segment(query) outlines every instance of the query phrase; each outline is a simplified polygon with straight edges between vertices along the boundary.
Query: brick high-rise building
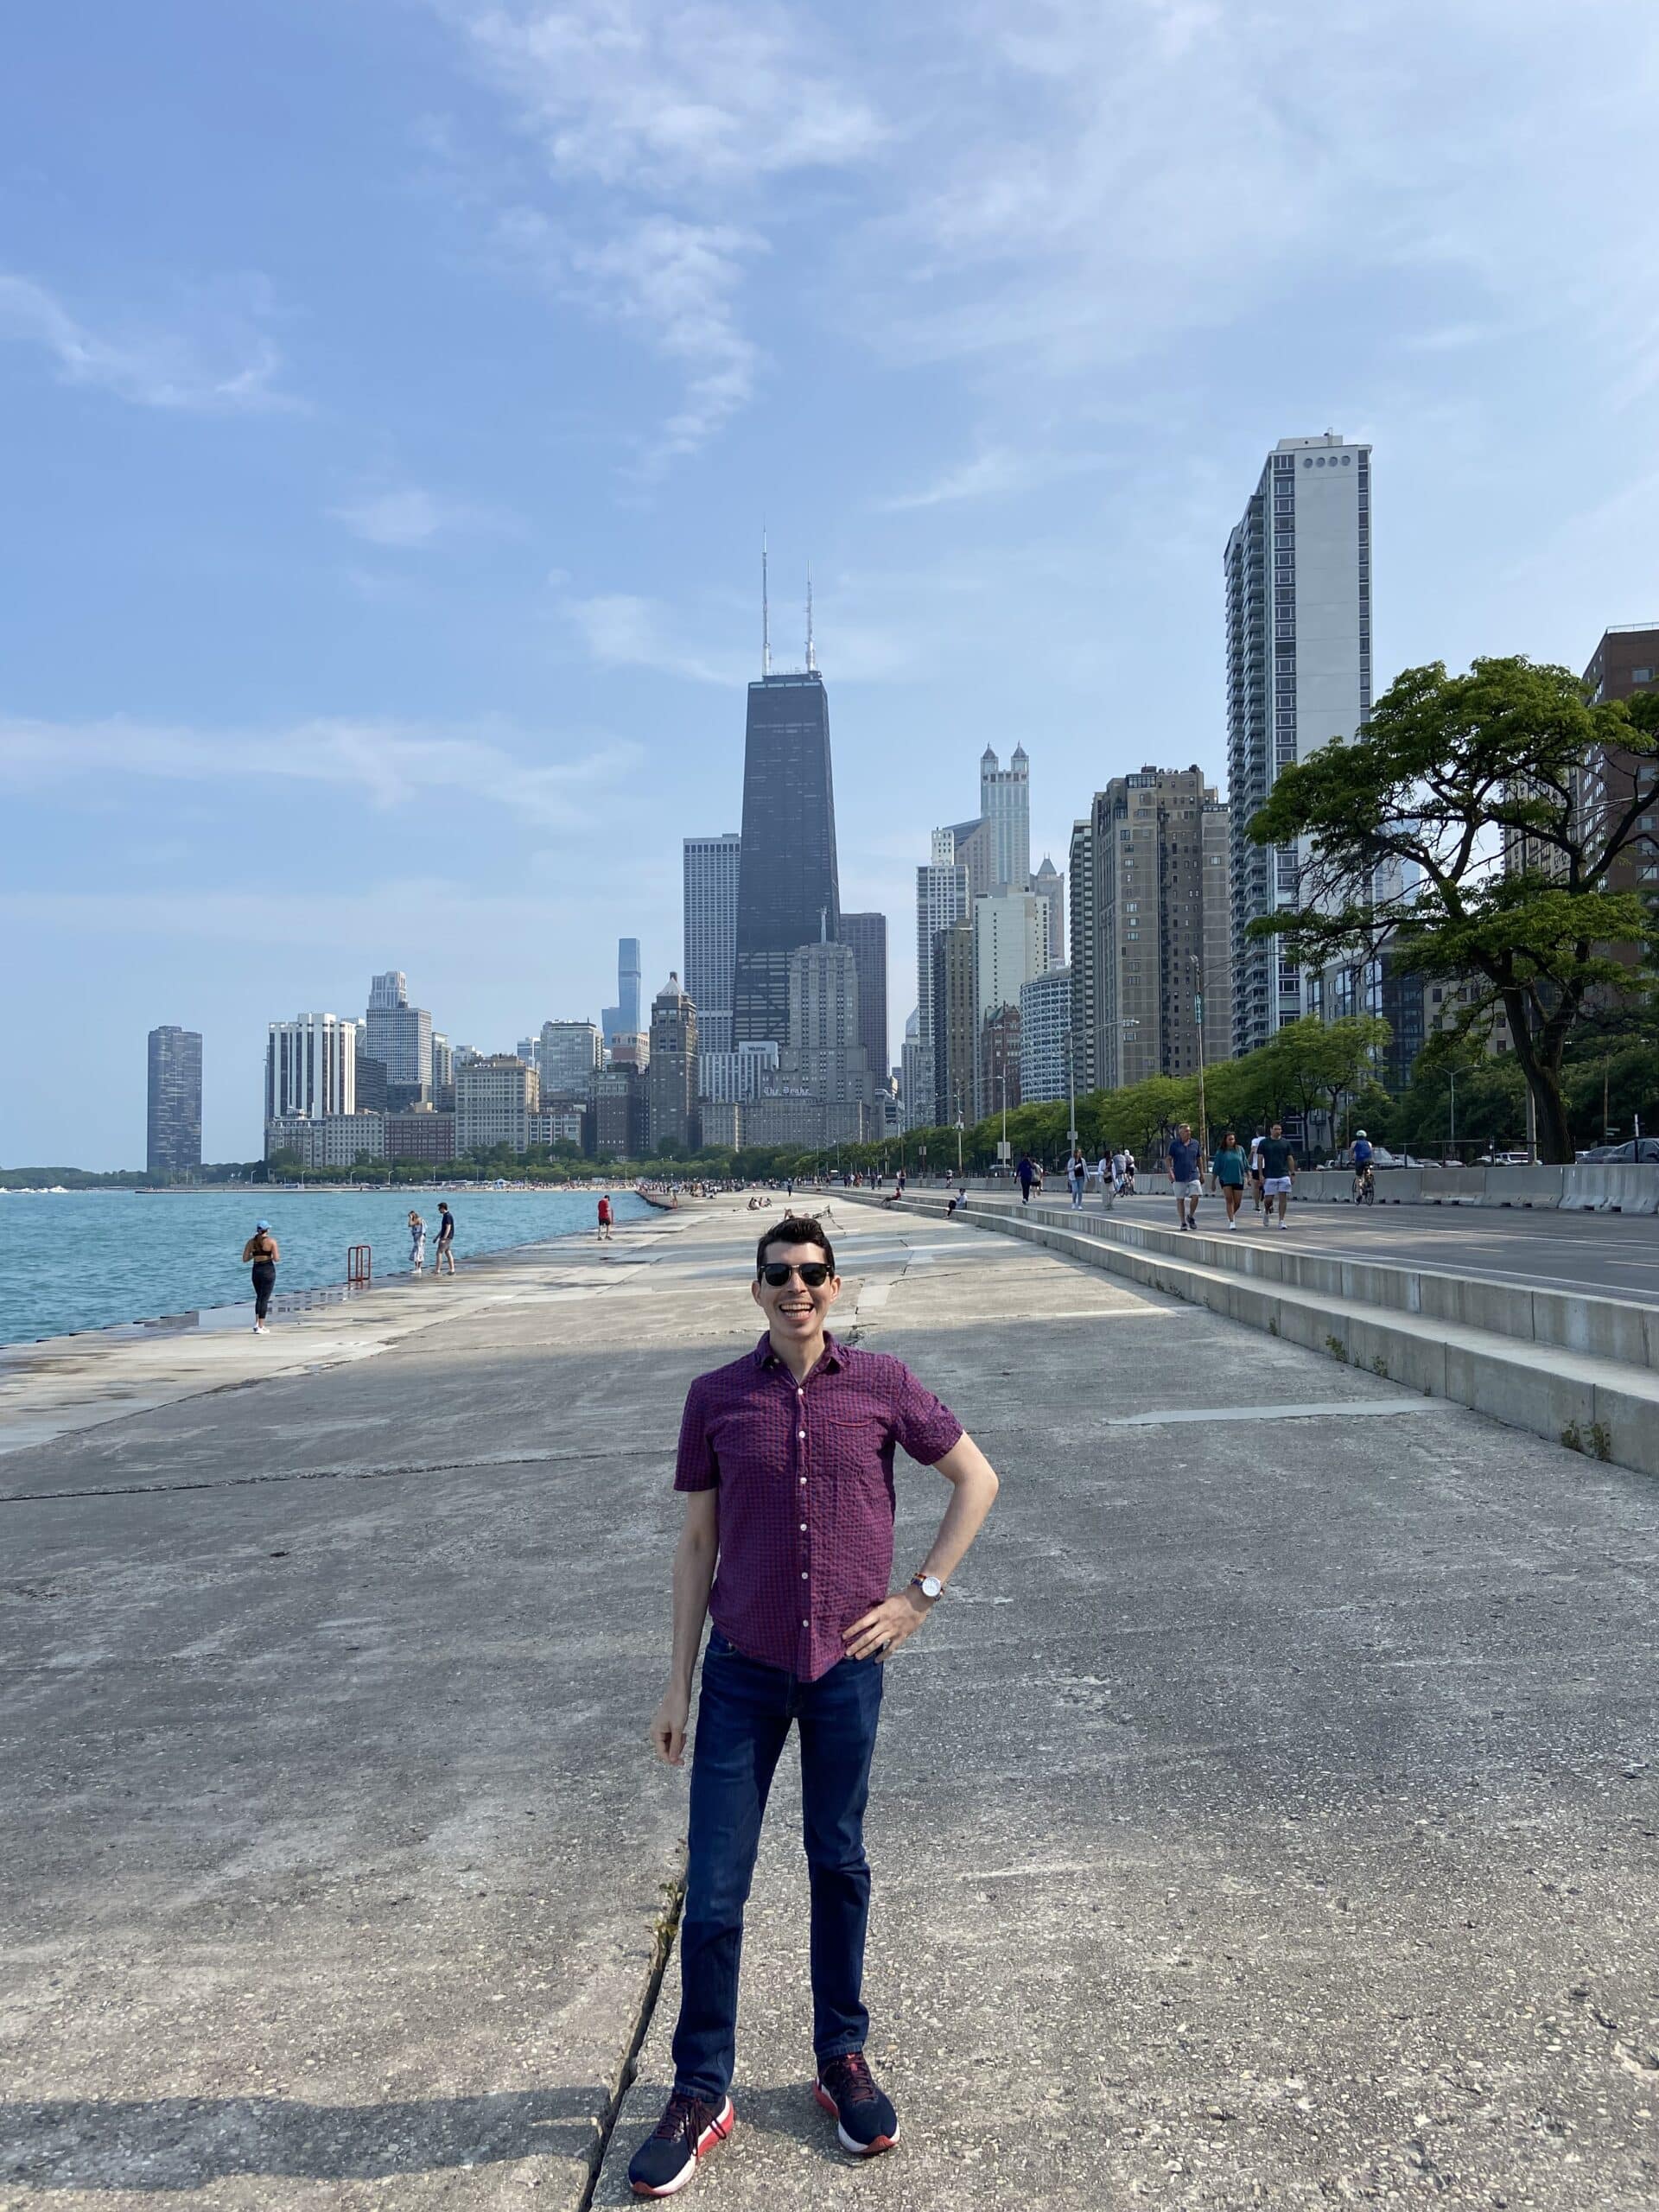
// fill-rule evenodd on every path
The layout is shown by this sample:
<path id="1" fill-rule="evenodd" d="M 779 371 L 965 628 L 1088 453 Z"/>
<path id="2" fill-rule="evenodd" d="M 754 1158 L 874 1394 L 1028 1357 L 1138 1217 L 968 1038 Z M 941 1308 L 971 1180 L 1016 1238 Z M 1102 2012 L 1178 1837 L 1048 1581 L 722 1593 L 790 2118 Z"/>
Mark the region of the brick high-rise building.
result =
<path id="1" fill-rule="evenodd" d="M 1116 779 L 1096 795 L 1089 818 L 1075 825 L 1072 842 L 1072 1027 L 1078 1089 L 1116 1088 L 1155 1075 L 1185 1076 L 1198 1071 L 1199 1049 L 1196 1002 L 1202 988 L 1205 1061 L 1227 1057 L 1235 1029 L 1225 948 L 1231 944 L 1228 810 L 1196 766 L 1179 771 L 1153 768 Z"/>

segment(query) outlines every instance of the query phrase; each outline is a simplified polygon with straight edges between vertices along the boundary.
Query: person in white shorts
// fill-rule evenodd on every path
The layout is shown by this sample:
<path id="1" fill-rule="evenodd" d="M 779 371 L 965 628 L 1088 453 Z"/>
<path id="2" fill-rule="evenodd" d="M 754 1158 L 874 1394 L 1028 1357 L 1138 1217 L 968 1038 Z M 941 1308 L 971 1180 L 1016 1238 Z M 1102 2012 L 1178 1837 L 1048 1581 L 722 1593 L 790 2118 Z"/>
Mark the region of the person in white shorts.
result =
<path id="1" fill-rule="evenodd" d="M 1291 1145 L 1283 1136 L 1281 1124 L 1275 1121 L 1268 1137 L 1261 1141 L 1260 1154 L 1262 1162 L 1264 1226 L 1274 1226 L 1274 1207 L 1276 1200 L 1278 1227 L 1287 1229 L 1287 1213 L 1297 1167 Z"/>
<path id="2" fill-rule="evenodd" d="M 1169 1147 L 1168 1173 L 1177 1200 L 1179 1226 L 1184 1232 L 1193 1230 L 1202 1189 L 1203 1159 L 1201 1143 L 1193 1140 L 1190 1124 L 1181 1122 Z"/>

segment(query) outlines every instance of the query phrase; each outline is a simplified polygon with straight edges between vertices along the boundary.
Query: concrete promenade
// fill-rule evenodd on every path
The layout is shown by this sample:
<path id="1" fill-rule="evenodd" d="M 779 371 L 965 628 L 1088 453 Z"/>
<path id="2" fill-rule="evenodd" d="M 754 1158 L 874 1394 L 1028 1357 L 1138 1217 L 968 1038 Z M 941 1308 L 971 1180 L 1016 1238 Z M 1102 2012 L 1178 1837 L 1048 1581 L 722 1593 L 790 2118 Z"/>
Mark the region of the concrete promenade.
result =
<path id="1" fill-rule="evenodd" d="M 810 2098 L 804 1873 L 787 1759 L 756 1885 L 746 1961 L 736 2133 L 695 2184 L 702 2205 L 1281 2207 L 1371 2201 L 1634 2211 L 1659 2197 L 1659 1740 L 1651 1655 L 1659 1641 L 1659 1485 L 1003 1235 L 844 1205 L 842 1327 L 908 1361 L 958 1409 L 1004 1478 L 989 1528 L 940 1611 L 892 1668 L 873 1804 L 872 2058 L 899 2103 L 902 2145 L 868 2169 L 845 2164 Z M 361 1355 L 246 1382 L 246 1351 L 214 1383 L 0 1458 L 0 2208 L 620 2205 L 627 2152 L 664 2094 L 677 1965 L 652 2001 L 679 1866 L 685 1778 L 651 1766 L 643 1736 L 664 1674 L 672 1442 L 685 1382 L 754 1339 L 747 1281 L 757 1222 L 739 1200 L 495 1268 L 490 1291 Z M 944 1486 L 910 1466 L 900 1471 L 900 1573 L 926 1543 Z"/>

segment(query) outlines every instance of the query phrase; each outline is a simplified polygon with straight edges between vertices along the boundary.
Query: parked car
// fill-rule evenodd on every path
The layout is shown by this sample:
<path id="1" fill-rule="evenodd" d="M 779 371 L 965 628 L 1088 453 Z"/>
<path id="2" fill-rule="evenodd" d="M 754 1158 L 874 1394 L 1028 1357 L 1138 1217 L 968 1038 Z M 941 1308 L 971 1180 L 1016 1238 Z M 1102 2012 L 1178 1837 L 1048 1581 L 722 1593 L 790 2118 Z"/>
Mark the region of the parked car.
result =
<path id="1" fill-rule="evenodd" d="M 1659 1137 L 1644 1137 L 1617 1145 L 1603 1145 L 1579 1151 L 1575 1155 L 1577 1161 L 1592 1164 L 1659 1164 Z"/>

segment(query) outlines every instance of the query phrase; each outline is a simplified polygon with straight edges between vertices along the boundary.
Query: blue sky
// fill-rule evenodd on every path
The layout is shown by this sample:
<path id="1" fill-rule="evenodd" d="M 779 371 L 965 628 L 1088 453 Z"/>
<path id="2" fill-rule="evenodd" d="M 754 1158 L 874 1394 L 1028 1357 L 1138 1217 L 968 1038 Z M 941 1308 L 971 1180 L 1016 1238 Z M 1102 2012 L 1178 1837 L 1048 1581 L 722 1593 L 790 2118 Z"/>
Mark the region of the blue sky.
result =
<path id="1" fill-rule="evenodd" d="M 13 1058 L 0 1116 L 0 1160 L 113 1166 L 143 1160 L 143 1033 L 163 1020 L 204 1030 L 207 1155 L 256 1154 L 265 1021 L 308 1007 L 360 1012 L 371 971 L 397 964 L 452 1039 L 499 1049 L 550 1015 L 594 1014 L 611 995 L 615 937 L 640 936 L 648 989 L 679 959 L 679 837 L 738 826 L 744 683 L 757 667 L 759 534 L 770 529 L 777 650 L 795 654 L 809 563 L 834 731 L 843 900 L 891 916 L 894 1034 L 912 998 L 912 872 L 932 823 L 970 812 L 982 747 L 1031 753 L 1034 838 L 1062 863 L 1070 821 L 1107 777 L 1151 760 L 1224 771 L 1220 554 L 1273 441 L 1332 428 L 1375 444 L 1376 669 L 1513 650 L 1582 665 L 1605 623 L 1659 617 L 1658 14 L 1649 2 L 1112 0 L 778 7 L 675 0 L 182 0 L 143 9 L 64 1 L 11 14 L 0 94 L 0 801 L 6 823 L 0 915 Z"/>

